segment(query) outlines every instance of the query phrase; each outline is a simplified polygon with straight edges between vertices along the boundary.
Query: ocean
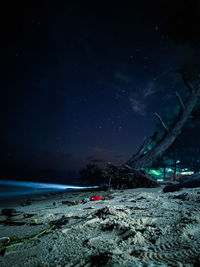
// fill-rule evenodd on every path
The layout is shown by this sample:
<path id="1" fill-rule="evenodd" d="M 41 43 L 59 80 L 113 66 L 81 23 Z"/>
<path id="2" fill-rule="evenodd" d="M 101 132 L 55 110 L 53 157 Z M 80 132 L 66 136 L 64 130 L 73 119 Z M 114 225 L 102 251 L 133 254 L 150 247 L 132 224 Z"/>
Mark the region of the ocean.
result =
<path id="1" fill-rule="evenodd" d="M 95 187 L 76 186 L 70 185 L 57 184 L 43 183 L 39 183 L 23 181 L 17 181 L 11 180 L 13 181 L 7 180 L 0 180 L 0 200 L 9 199 L 16 199 L 25 196 L 29 196 L 39 194 L 39 195 L 53 193 L 69 191 L 80 190 L 84 189 L 95 188 Z"/>

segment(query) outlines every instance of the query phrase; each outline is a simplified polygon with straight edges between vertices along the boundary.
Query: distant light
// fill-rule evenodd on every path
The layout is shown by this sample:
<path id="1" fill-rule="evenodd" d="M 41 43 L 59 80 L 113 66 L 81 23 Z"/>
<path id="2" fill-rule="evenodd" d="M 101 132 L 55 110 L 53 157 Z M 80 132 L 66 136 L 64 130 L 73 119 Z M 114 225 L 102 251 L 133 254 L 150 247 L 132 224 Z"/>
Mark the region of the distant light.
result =
<path id="1" fill-rule="evenodd" d="M 166 172 L 172 172 L 175 171 L 171 168 L 166 168 Z"/>
<path id="2" fill-rule="evenodd" d="M 154 175 L 160 175 L 161 174 L 160 171 L 154 170 L 152 169 L 151 171 L 150 169 L 150 173 Z"/>
<path id="3" fill-rule="evenodd" d="M 195 173 L 192 171 L 185 171 L 180 173 L 182 175 L 191 175 Z"/>

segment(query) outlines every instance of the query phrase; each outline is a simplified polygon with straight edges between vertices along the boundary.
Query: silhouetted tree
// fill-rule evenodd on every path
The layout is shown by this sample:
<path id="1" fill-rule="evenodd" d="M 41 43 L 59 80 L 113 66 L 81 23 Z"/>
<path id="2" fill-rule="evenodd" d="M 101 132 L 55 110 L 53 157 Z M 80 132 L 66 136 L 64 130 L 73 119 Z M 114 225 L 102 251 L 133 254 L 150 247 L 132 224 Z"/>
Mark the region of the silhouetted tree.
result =
<path id="1" fill-rule="evenodd" d="M 102 174 L 102 170 L 94 164 L 88 164 L 87 166 L 80 171 L 80 179 L 85 183 L 92 185 L 98 185 L 104 183 L 104 178 Z"/>
<path id="2" fill-rule="evenodd" d="M 190 117 L 196 105 L 197 105 L 200 94 L 200 72 L 199 65 L 200 26 L 200 1 L 196 0 L 192 1 L 186 1 L 179 0 L 175 1 L 166 1 L 168 6 L 165 6 L 167 14 L 167 20 L 163 28 L 163 32 L 171 39 L 176 42 L 183 43 L 187 43 L 191 45 L 194 52 L 194 56 L 191 55 L 185 58 L 182 65 L 178 71 L 182 78 L 183 82 L 188 90 L 185 94 L 186 98 L 182 98 L 178 92 L 175 92 L 179 105 L 178 115 L 172 118 L 172 123 L 168 126 L 159 114 L 155 113 L 156 117 L 158 118 L 163 129 L 160 135 L 156 135 L 156 143 L 155 140 L 154 135 L 145 139 L 144 142 L 136 154 L 132 155 L 125 165 L 133 170 L 139 170 L 147 166 L 148 166 L 167 150 L 174 142 L 181 132 L 186 123 Z M 175 160 L 174 173 L 176 172 L 176 162 Z"/>

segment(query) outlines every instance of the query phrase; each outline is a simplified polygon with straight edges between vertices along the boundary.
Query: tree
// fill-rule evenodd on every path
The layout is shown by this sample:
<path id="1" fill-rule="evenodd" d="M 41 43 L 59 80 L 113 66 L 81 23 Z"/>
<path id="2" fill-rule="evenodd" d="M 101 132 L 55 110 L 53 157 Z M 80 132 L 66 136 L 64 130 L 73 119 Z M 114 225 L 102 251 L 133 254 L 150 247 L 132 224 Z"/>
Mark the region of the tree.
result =
<path id="1" fill-rule="evenodd" d="M 95 185 L 102 184 L 104 180 L 104 178 L 102 174 L 102 170 L 99 168 L 94 164 L 88 164 L 87 166 L 80 171 L 80 178 L 83 182 L 88 184 L 91 185 Z"/>
<path id="2" fill-rule="evenodd" d="M 167 1 L 168 8 L 166 6 L 167 14 L 167 20 L 163 28 L 163 32 L 175 42 L 191 44 L 196 56 L 186 58 L 180 69 L 177 71 L 180 73 L 184 83 L 188 90 L 186 94 L 186 99 L 183 100 L 179 93 L 175 92 L 179 105 L 179 112 L 172 120 L 172 122 L 168 127 L 159 114 L 155 114 L 159 120 L 163 130 L 160 134 L 157 135 L 156 139 L 151 136 L 145 139 L 144 142 L 136 154 L 132 155 L 128 161 L 124 165 L 135 173 L 140 170 L 149 165 L 167 150 L 174 142 L 181 132 L 184 126 L 190 117 L 198 101 L 200 94 L 200 65 L 198 60 L 199 58 L 200 30 L 199 26 L 200 18 L 200 2 L 196 0 L 192 1 L 185 1 L 179 0 L 175 1 Z M 115 169 L 111 165 L 111 171 Z M 111 176 L 115 176 L 114 171 Z M 175 165 L 174 174 L 176 171 L 176 167 Z M 105 173 L 109 173 L 108 169 Z M 117 169 L 116 174 L 117 176 L 118 171 Z M 135 175 L 133 179 L 136 179 Z M 122 171 L 124 171 L 122 167 Z"/>
<path id="3" fill-rule="evenodd" d="M 148 165 L 158 157 L 162 153 L 168 149 L 177 138 L 196 105 L 200 94 L 200 64 L 199 60 L 200 56 L 199 48 L 200 40 L 200 30 L 199 26 L 200 20 L 200 1 L 196 0 L 192 1 L 186 1 L 179 0 L 175 1 L 167 1 L 167 3 L 164 7 L 167 13 L 166 20 L 162 28 L 163 33 L 167 35 L 172 40 L 179 43 L 187 43 L 191 45 L 193 54 L 188 55 L 184 55 L 183 63 L 179 71 L 186 86 L 190 94 L 185 103 L 183 101 L 178 92 L 175 92 L 180 107 L 180 111 L 178 115 L 174 120 L 170 127 L 167 127 L 161 117 L 157 114 L 155 114 L 158 118 L 165 132 L 161 138 L 157 142 L 155 146 L 151 146 L 152 142 L 152 138 L 147 138 L 137 153 L 131 157 L 127 163 L 133 168 L 138 169 Z M 151 149 L 147 149 L 150 145 Z"/>
<path id="4" fill-rule="evenodd" d="M 179 166 L 183 169 L 187 169 L 194 172 L 195 173 L 199 171 L 200 169 L 200 145 L 199 134 L 200 130 L 199 115 L 199 111 L 195 111 L 192 115 L 192 118 L 183 130 L 182 134 L 180 135 L 172 145 L 165 153 L 165 155 L 166 155 L 175 161 L 176 160 L 180 161 Z"/>
<path id="5" fill-rule="evenodd" d="M 149 165 L 153 161 L 162 153 L 168 149 L 176 139 L 179 134 L 180 134 L 182 129 L 192 112 L 195 106 L 200 95 L 200 83 L 198 86 L 194 86 L 189 80 L 187 80 L 184 73 L 181 73 L 185 84 L 190 92 L 189 96 L 185 103 L 183 101 L 180 95 L 176 91 L 175 94 L 179 102 L 180 108 L 179 114 L 174 120 L 170 128 L 168 128 L 162 119 L 158 114 L 155 114 L 158 118 L 164 130 L 164 134 L 157 142 L 154 146 L 151 146 L 154 141 L 151 137 L 147 138 L 136 154 L 131 157 L 127 162 L 127 164 L 136 169 L 140 169 Z"/>
<path id="6" fill-rule="evenodd" d="M 173 180 L 177 179 L 176 178 L 176 173 L 186 170 L 188 171 L 192 171 L 195 173 L 200 171 L 200 141 L 199 137 L 200 127 L 200 123 L 199 119 L 200 115 L 200 108 L 198 105 L 193 111 L 190 120 L 186 124 L 181 133 L 176 139 L 172 145 L 154 161 L 151 164 L 148 169 L 152 173 L 158 173 L 163 169 L 164 179 L 166 172 L 166 168 L 173 169 Z M 167 117 L 166 120 L 170 120 Z"/>
<path id="7" fill-rule="evenodd" d="M 160 172 L 164 180 L 166 179 L 166 170 L 169 165 L 169 158 L 168 158 L 165 156 L 161 155 L 146 168 L 144 169 L 150 173 L 152 173 L 155 177 L 155 169 L 158 174 L 156 175 L 160 177 Z"/>

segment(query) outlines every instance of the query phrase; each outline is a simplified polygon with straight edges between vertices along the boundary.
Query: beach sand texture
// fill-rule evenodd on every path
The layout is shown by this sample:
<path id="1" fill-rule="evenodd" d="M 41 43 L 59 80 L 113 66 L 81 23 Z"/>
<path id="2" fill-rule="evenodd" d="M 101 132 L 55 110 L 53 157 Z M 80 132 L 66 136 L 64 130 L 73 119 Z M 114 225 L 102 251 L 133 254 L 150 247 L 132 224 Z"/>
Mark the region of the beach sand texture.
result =
<path id="1" fill-rule="evenodd" d="M 1 249 L 0 266 L 9 267 L 27 266 L 32 267 L 63 266 L 67 267 L 96 266 L 124 266 L 128 267 L 153 266 L 200 266 L 200 188 L 184 189 L 178 192 L 168 193 L 162 193 L 162 187 L 151 189 L 132 189 L 120 191 L 102 192 L 71 192 L 61 194 L 37 197 L 28 205 L 20 205 L 20 201 L 13 203 L 1 205 L 1 212 L 3 208 L 15 208 L 14 216 L 9 217 L 10 224 L 6 223 L 8 219 L 7 215 L 0 214 L 0 237 L 11 237 L 16 236 L 22 239 L 29 238 L 50 227 L 53 223 L 64 215 L 68 220 L 61 226 L 46 232 L 37 238 L 16 246 L 10 247 L 5 250 Z M 103 201 L 90 201 L 78 204 L 84 197 L 101 194 Z M 73 201 L 78 205 L 71 205 L 65 201 Z"/>

